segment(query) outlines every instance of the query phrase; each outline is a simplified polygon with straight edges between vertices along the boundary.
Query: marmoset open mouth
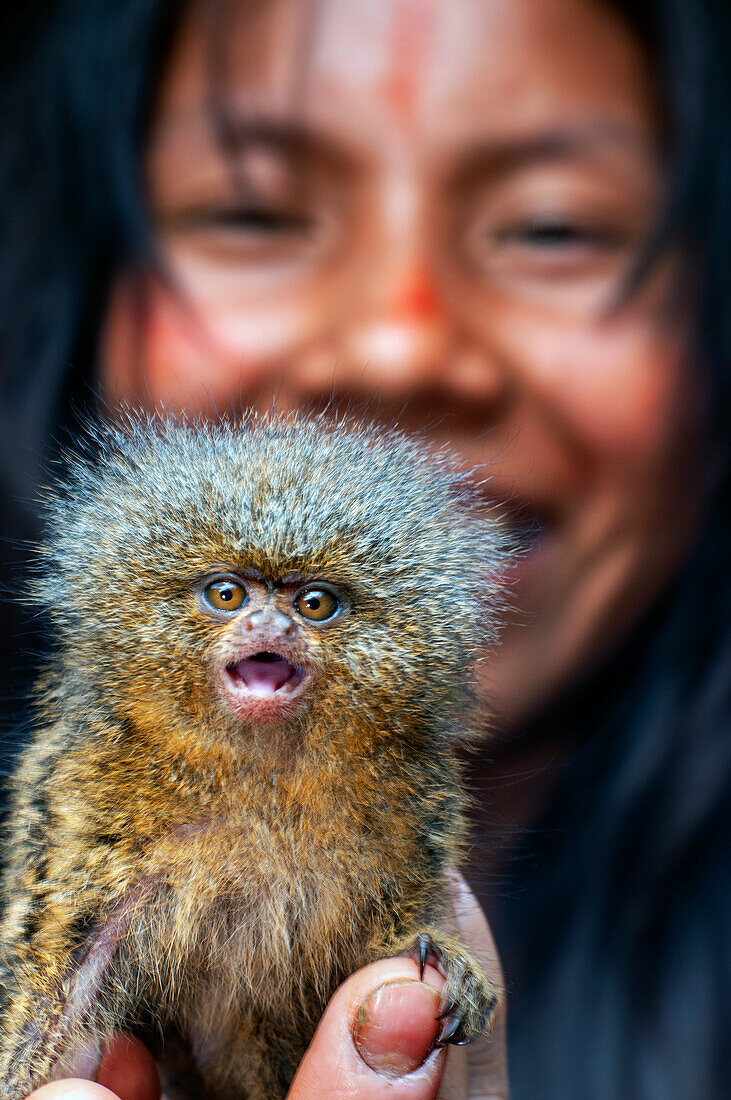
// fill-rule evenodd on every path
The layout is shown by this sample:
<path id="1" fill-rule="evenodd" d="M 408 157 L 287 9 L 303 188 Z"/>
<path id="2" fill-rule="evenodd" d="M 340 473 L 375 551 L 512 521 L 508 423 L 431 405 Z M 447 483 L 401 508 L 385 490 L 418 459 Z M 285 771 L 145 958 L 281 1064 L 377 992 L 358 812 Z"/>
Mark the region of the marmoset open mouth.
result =
<path id="1" fill-rule="evenodd" d="M 227 666 L 227 674 L 237 686 L 243 687 L 253 695 L 266 696 L 279 692 L 290 693 L 302 682 L 305 676 L 305 668 L 293 665 L 277 652 L 261 651 L 247 657 Z"/>

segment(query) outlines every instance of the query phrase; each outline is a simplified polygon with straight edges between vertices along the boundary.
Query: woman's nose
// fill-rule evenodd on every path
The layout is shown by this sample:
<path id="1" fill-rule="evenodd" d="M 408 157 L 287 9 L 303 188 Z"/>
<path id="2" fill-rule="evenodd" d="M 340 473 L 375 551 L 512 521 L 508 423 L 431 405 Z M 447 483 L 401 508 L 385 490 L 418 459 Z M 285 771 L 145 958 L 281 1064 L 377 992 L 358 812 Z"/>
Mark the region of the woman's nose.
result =
<path id="1" fill-rule="evenodd" d="M 337 371 L 341 381 L 346 373 L 367 378 L 368 384 L 378 389 L 384 396 L 398 395 L 419 385 L 430 384 L 444 375 L 448 364 L 454 332 L 449 309 L 431 272 L 424 265 L 404 270 L 388 294 L 379 297 L 376 307 L 354 317 L 338 341 L 342 368 Z"/>
<path id="2" fill-rule="evenodd" d="M 288 381 L 298 387 L 300 399 L 317 399 L 338 394 L 401 401 L 416 393 L 440 389 L 448 384 L 450 362 L 454 354 L 456 328 L 449 305 L 432 271 L 425 264 L 402 266 L 398 272 L 379 262 L 377 272 L 360 284 L 350 300 L 341 303 L 341 309 L 326 334 L 292 365 L 288 372 Z"/>
<path id="3" fill-rule="evenodd" d="M 418 397 L 468 403 L 479 406 L 486 417 L 497 415 L 507 391 L 507 370 L 485 334 L 472 335 L 454 303 L 425 264 L 406 268 L 390 293 L 383 290 L 367 308 L 346 309 L 339 325 L 288 368 L 287 383 L 295 389 L 298 402 L 340 396 L 375 398 L 391 403 Z"/>
<path id="4" fill-rule="evenodd" d="M 402 401 L 417 395 L 464 397 L 492 401 L 492 389 L 500 386 L 499 373 L 484 339 L 474 340 L 447 273 L 453 265 L 441 252 L 442 246 L 433 225 L 439 224 L 438 210 L 429 191 L 425 192 L 418 175 L 396 173 L 383 181 L 374 204 L 371 239 L 355 247 L 344 272 L 345 281 L 319 336 L 288 370 L 288 379 L 304 400 L 348 393 L 359 397 L 376 395 L 387 401 Z"/>

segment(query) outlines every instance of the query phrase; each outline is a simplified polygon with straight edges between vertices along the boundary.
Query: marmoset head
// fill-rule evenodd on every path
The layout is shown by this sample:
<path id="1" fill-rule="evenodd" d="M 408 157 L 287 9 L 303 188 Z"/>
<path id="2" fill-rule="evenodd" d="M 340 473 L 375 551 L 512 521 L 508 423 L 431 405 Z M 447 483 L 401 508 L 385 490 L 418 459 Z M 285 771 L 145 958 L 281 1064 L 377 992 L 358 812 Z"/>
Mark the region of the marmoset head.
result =
<path id="1" fill-rule="evenodd" d="M 471 670 L 482 647 L 493 639 L 494 623 L 490 608 L 504 551 L 500 524 L 471 482 L 445 459 L 399 433 L 306 419 L 274 417 L 213 425 L 131 418 L 125 425 L 96 432 L 96 462 L 75 461 L 63 487 L 51 495 L 47 542 L 34 592 L 58 631 L 61 675 L 85 694 L 86 703 L 137 723 L 188 729 L 191 736 L 245 738 L 250 730 L 313 719 L 334 727 L 356 711 L 362 720 L 398 725 L 446 723 L 468 699 Z"/>

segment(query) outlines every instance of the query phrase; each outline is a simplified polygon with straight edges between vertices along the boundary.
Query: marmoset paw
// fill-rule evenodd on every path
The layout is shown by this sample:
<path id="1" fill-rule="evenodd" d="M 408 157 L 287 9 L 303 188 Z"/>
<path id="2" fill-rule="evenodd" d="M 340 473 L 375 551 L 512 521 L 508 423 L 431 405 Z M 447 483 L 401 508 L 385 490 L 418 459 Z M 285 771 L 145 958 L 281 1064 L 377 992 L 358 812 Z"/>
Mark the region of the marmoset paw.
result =
<path id="1" fill-rule="evenodd" d="M 460 1045 L 473 1041 L 489 1028 L 499 1001 L 499 990 L 485 975 L 476 959 L 455 939 L 439 932 L 430 930 L 420 933 L 407 951 L 419 965 L 422 977 L 428 961 L 436 966 L 446 979 L 442 992 L 439 1018 L 442 1024 L 436 1043 L 437 1048 L 447 1044 Z"/>

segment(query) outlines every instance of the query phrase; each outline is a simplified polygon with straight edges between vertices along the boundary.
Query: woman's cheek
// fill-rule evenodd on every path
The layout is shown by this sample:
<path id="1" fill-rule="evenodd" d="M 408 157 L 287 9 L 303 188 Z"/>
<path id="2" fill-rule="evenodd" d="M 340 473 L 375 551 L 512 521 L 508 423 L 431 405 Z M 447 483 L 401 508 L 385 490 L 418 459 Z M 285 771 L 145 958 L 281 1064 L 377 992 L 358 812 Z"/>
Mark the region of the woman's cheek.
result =
<path id="1" fill-rule="evenodd" d="M 695 411 L 689 407 L 689 372 L 680 335 L 670 331 L 663 332 L 654 319 L 616 316 L 561 325 L 552 317 L 533 324 L 518 318 L 504 330 L 513 347 L 506 353 L 519 377 L 518 383 L 546 412 L 557 428 L 595 460 L 641 468 L 678 443 L 685 426 L 695 422 Z"/>
<path id="2" fill-rule="evenodd" d="M 189 407 L 202 411 L 225 408 L 232 401 L 256 396 L 263 387 L 272 386 L 274 373 L 306 343 L 313 329 L 312 311 L 297 303 L 281 303 L 254 309 L 210 295 L 190 303 L 154 276 L 124 277 L 113 292 L 101 341 L 100 380 L 110 399 L 148 406 Z"/>
<path id="3" fill-rule="evenodd" d="M 561 403 L 566 418 L 598 457 L 643 464 L 666 449 L 677 435 L 678 418 L 682 415 L 681 399 L 686 387 L 682 384 L 684 372 L 678 350 L 660 346 L 657 338 L 640 333 L 607 333 L 600 339 L 588 338 L 567 349 L 560 362 L 553 364 L 557 401 Z"/>

